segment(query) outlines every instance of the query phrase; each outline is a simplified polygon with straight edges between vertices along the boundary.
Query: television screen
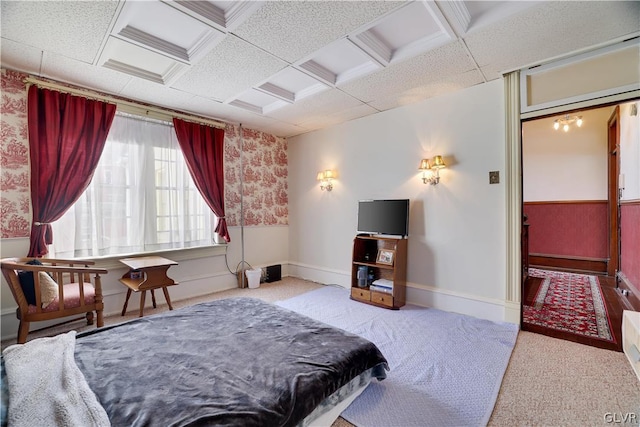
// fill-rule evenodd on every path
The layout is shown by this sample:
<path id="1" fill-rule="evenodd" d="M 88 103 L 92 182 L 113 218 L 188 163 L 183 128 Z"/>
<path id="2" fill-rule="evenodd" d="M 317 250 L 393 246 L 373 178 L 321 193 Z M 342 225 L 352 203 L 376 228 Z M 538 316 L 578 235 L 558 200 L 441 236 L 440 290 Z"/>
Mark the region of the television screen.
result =
<path id="1" fill-rule="evenodd" d="M 357 229 L 358 233 L 364 233 L 390 235 L 408 236 L 409 210 L 409 199 L 399 199 L 395 200 L 365 200 L 359 201 L 358 208 L 358 220 Z"/>

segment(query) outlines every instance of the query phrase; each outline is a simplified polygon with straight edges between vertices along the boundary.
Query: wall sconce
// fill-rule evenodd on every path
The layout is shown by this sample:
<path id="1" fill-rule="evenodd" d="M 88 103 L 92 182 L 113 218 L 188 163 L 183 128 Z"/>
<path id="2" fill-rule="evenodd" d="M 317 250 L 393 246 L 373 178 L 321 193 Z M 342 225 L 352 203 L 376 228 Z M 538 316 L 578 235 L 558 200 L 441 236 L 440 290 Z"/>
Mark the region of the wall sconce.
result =
<path id="1" fill-rule="evenodd" d="M 439 170 L 446 166 L 443 160 L 442 156 L 438 155 L 433 158 L 432 162 L 429 161 L 429 159 L 421 159 L 419 170 L 423 170 L 422 176 L 422 180 L 424 184 L 428 184 L 435 185 L 439 183 Z"/>
<path id="2" fill-rule="evenodd" d="M 332 181 L 336 175 L 333 170 L 327 170 L 323 171 L 317 173 L 317 180 L 320 181 L 320 186 L 321 190 L 325 190 L 330 191 L 333 189 L 333 185 Z"/>

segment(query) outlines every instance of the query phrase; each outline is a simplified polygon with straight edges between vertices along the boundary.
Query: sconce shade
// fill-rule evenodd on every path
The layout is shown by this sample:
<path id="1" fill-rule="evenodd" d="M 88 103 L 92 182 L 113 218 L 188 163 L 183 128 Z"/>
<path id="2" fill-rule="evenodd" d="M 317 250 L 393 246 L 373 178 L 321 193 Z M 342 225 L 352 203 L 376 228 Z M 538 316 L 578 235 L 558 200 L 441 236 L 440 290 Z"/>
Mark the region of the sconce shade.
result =
<path id="1" fill-rule="evenodd" d="M 432 185 L 438 184 L 440 179 L 439 174 L 439 169 L 446 167 L 446 166 L 441 155 L 436 155 L 433 159 L 431 164 L 430 159 L 422 159 L 420 162 L 419 170 L 423 171 L 422 174 L 422 180 L 424 184 L 428 183 Z"/>
<path id="2" fill-rule="evenodd" d="M 320 186 L 321 190 L 325 190 L 330 191 L 333 189 L 333 185 L 332 181 L 336 176 L 335 171 L 331 170 L 324 170 L 326 171 L 321 171 L 317 173 L 317 180 L 320 181 Z"/>
<path id="3" fill-rule="evenodd" d="M 440 169 L 445 167 L 446 166 L 443 160 L 442 156 L 438 155 L 434 157 L 432 167 L 436 169 Z"/>

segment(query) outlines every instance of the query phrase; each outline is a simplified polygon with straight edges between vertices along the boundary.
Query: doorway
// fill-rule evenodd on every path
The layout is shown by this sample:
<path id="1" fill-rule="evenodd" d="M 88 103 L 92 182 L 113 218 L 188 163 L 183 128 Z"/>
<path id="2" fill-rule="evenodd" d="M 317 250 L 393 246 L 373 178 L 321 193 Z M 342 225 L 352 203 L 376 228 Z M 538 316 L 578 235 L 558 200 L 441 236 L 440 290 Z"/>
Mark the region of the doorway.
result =
<path id="1" fill-rule="evenodd" d="M 521 308 L 523 314 L 522 329 L 598 347 L 621 351 L 621 317 L 625 305 L 617 290 L 616 274 L 619 268 L 620 250 L 618 175 L 619 171 L 619 106 L 610 105 L 544 117 L 522 122 L 522 211 L 526 220 L 528 248 L 523 252 L 528 255 L 523 264 L 530 267 L 523 281 Z"/>

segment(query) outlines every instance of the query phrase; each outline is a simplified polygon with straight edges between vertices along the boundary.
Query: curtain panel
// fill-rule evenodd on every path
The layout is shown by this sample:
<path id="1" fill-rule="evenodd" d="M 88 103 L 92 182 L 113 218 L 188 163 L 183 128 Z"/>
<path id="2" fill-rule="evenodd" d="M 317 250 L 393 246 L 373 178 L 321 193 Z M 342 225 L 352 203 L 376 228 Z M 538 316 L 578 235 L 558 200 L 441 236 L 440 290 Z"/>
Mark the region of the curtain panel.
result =
<path id="1" fill-rule="evenodd" d="M 48 248 L 50 256 L 54 258 L 80 258 L 138 253 L 187 248 L 210 245 L 212 233 L 216 223 L 212 218 L 214 215 L 194 183 L 179 145 L 173 124 L 123 113 L 117 112 L 113 120 L 106 143 L 90 184 L 73 206 L 58 220 L 52 224 L 55 240 Z"/>
<path id="2" fill-rule="evenodd" d="M 33 214 L 28 257 L 40 257 L 48 253 L 47 245 L 53 243 L 53 235 L 50 223 L 60 218 L 79 198 L 90 182 L 104 147 L 107 136 L 116 111 L 116 105 L 41 88 L 34 85 L 29 88 L 28 97 L 28 124 L 31 168 L 31 197 Z"/>
<path id="3" fill-rule="evenodd" d="M 226 242 L 230 242 L 230 238 L 225 217 L 224 194 L 224 172 L 223 168 L 224 144 L 224 130 L 196 123 L 188 122 L 174 117 L 173 122 L 179 144 L 184 155 L 189 170 L 194 182 L 207 204 L 218 218 L 215 230 Z"/>

